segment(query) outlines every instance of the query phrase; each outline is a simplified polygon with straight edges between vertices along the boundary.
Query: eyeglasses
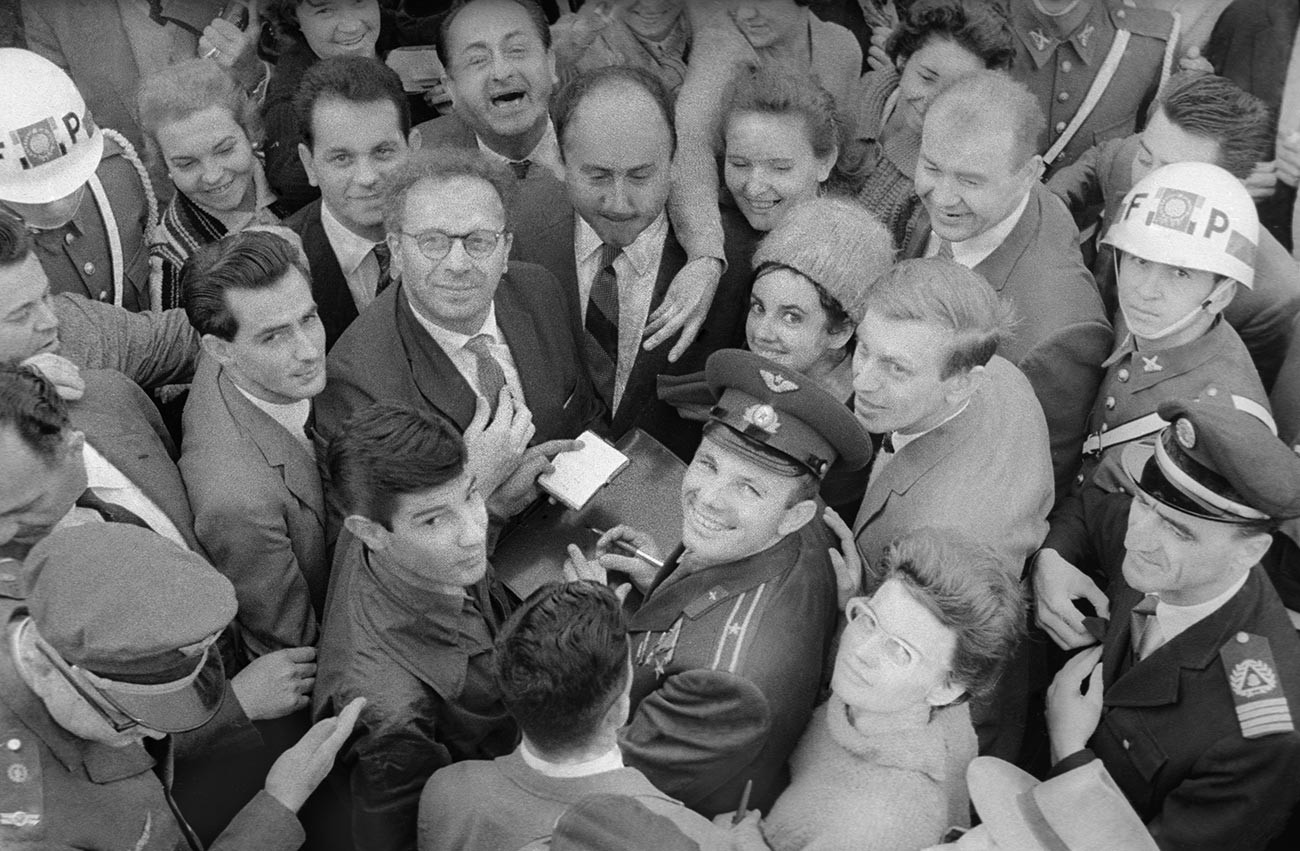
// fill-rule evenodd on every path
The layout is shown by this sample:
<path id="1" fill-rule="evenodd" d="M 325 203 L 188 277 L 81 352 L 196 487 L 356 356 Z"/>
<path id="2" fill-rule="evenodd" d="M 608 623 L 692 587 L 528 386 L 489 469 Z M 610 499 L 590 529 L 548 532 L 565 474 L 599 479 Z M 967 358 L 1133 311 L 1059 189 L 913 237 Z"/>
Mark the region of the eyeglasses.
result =
<path id="1" fill-rule="evenodd" d="M 83 683 L 78 675 L 78 668 L 70 665 L 38 639 L 36 646 L 40 651 L 86 703 L 88 703 L 115 732 L 120 733 L 142 726 L 140 722 L 135 719 L 115 701 L 106 694 L 87 683 Z"/>
<path id="2" fill-rule="evenodd" d="M 918 651 L 883 629 L 876 614 L 870 605 L 867 598 L 854 598 L 848 602 L 845 612 L 850 629 L 855 629 L 863 636 L 878 635 L 883 655 L 887 661 L 899 668 L 907 667 L 922 658 Z"/>
<path id="3" fill-rule="evenodd" d="M 423 256 L 432 261 L 440 261 L 448 255 L 454 243 L 459 241 L 468 255 L 473 259 L 484 260 L 493 254 L 505 233 L 505 229 L 496 231 L 486 230 L 478 230 L 463 234 L 452 234 L 435 229 L 418 234 L 401 231 L 399 233 L 414 240 Z"/>

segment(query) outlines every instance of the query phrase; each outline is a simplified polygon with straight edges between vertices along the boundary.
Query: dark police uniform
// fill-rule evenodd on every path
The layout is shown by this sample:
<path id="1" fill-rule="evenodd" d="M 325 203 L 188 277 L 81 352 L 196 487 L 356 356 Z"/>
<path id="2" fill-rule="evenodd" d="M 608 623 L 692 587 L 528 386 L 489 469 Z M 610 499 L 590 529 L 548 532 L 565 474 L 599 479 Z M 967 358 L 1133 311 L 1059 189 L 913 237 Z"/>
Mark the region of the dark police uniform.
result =
<path id="1" fill-rule="evenodd" d="M 1174 21 L 1165 11 L 1122 7 L 1117 0 L 1083 0 L 1090 5 L 1085 17 L 1064 40 L 1033 8 L 1033 0 L 1010 0 L 1010 20 L 1016 35 L 1016 54 L 1011 74 L 1029 86 L 1042 108 L 1048 124 L 1039 141 L 1039 153 L 1046 152 L 1069 125 L 1085 99 L 1120 30 L 1130 32 L 1128 45 L 1104 94 L 1051 167 L 1059 168 L 1074 162 L 1084 151 L 1105 140 L 1130 135 L 1144 123 L 1145 110 L 1158 91 Z"/>
<path id="2" fill-rule="evenodd" d="M 631 721 L 619 736 L 626 763 L 641 770 L 659 788 L 709 816 L 737 809 L 747 781 L 754 781 L 749 806 L 767 811 L 788 783 L 786 763 L 811 715 L 837 617 L 837 584 L 828 553 L 828 535 L 820 520 L 814 520 L 758 553 L 720 564 L 697 565 L 687 552 L 629 620 L 634 665 Z M 709 356 L 705 376 L 715 400 L 707 438 L 716 449 L 787 477 L 824 476 L 838 459 L 840 469 L 859 470 L 871 459 L 871 441 L 846 406 L 803 376 L 747 351 L 723 350 Z"/>

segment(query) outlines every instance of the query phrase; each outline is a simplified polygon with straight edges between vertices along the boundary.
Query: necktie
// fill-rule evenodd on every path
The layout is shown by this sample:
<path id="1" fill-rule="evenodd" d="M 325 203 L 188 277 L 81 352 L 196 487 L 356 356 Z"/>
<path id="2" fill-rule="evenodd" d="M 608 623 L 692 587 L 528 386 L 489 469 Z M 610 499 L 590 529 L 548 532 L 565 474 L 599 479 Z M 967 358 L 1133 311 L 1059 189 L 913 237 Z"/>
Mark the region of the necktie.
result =
<path id="1" fill-rule="evenodd" d="M 1132 650 L 1134 662 L 1142 660 L 1158 649 L 1162 641 L 1159 623 L 1155 616 L 1158 599 L 1155 594 L 1147 594 L 1131 611 Z"/>
<path id="2" fill-rule="evenodd" d="M 613 363 L 617 363 L 618 347 L 619 295 L 614 263 L 623 250 L 604 243 L 601 249 L 600 266 L 593 281 L 586 313 L 585 327 Z"/>
<path id="3" fill-rule="evenodd" d="M 509 161 L 509 165 L 517 179 L 522 181 L 526 179 L 532 165 L 532 161 L 528 159 L 517 161 Z"/>
<path id="4" fill-rule="evenodd" d="M 492 415 L 496 413 L 500 391 L 505 385 L 505 375 L 502 367 L 489 349 L 489 345 L 494 339 L 490 334 L 479 334 L 465 343 L 464 348 L 474 354 L 477 364 L 478 391 L 487 399 Z"/>
<path id="5" fill-rule="evenodd" d="M 385 290 L 391 283 L 390 270 L 391 252 L 385 240 L 374 244 L 372 251 L 377 261 L 379 271 L 375 295 L 377 296 Z"/>
<path id="6" fill-rule="evenodd" d="M 935 256 L 949 260 L 954 260 L 954 256 L 951 242 L 946 239 L 940 238 L 939 243 L 939 248 Z"/>
<path id="7" fill-rule="evenodd" d="M 92 510 L 100 514 L 106 522 L 131 524 L 146 529 L 152 529 L 141 517 L 121 505 L 103 500 L 88 487 L 76 501 L 76 506 Z"/>

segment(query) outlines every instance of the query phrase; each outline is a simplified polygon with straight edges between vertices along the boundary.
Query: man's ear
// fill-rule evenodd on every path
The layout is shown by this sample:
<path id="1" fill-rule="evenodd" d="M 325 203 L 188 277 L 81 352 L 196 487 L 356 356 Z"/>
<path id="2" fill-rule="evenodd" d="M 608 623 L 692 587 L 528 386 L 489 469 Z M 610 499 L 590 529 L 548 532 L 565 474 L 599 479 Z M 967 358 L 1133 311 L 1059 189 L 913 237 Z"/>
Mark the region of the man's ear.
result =
<path id="1" fill-rule="evenodd" d="M 1272 536 L 1266 533 L 1258 533 L 1242 539 L 1234 551 L 1233 558 L 1235 565 L 1244 570 L 1248 570 L 1261 561 L 1271 546 L 1273 540 Z"/>
<path id="2" fill-rule="evenodd" d="M 952 681 L 946 676 L 943 682 L 933 687 L 926 696 L 926 702 L 933 707 L 940 707 L 950 705 L 959 699 L 967 691 L 961 685 Z"/>
<path id="3" fill-rule="evenodd" d="M 297 149 L 300 161 L 304 168 L 310 185 L 316 187 L 319 185 L 310 148 L 305 143 L 300 142 Z"/>
<path id="4" fill-rule="evenodd" d="M 808 523 L 817 515 L 817 502 L 813 499 L 805 499 L 786 509 L 785 513 L 778 525 L 777 529 L 782 538 L 800 529 Z"/>
<path id="5" fill-rule="evenodd" d="M 966 372 L 955 375 L 946 380 L 948 387 L 945 392 L 945 398 L 952 406 L 963 404 L 973 396 L 983 385 L 987 378 L 986 366 L 981 365 L 972 368 Z"/>
<path id="6" fill-rule="evenodd" d="M 837 145 L 823 157 L 816 158 L 818 183 L 824 183 L 829 177 L 834 167 L 839 155 L 839 149 Z"/>
<path id="7" fill-rule="evenodd" d="M 233 358 L 230 349 L 230 342 L 211 334 L 203 334 L 200 341 L 203 351 L 213 358 L 223 367 L 229 366 Z"/>
<path id="8" fill-rule="evenodd" d="M 387 548 L 389 533 L 381 524 L 357 514 L 352 514 L 345 517 L 343 526 L 371 550 L 381 552 Z"/>

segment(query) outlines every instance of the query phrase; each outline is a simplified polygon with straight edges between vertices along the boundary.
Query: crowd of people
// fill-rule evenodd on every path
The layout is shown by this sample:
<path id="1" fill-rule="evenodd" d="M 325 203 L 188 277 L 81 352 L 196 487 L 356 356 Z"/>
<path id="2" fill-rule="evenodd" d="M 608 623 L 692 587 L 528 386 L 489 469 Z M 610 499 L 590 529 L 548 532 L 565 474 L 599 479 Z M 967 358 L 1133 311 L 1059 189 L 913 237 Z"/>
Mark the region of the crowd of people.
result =
<path id="1" fill-rule="evenodd" d="M 23 0 L 12 46 L 0 47 L 0 733 L 0 848 L 375 851 L 974 849 L 1105 851 L 1293 848 L 1300 828 L 1300 436 L 1300 217 L 1293 215 L 1300 170 L 1300 2 L 1268 0 L 461 0 L 443 5 L 400 0 Z M 631 494 L 634 509 L 576 540 L 560 522 L 533 548 L 543 579 L 525 587 L 498 557 L 557 510 L 538 481 L 593 436 L 623 446 L 655 444 L 681 483 L 665 543 L 662 494 Z"/>

